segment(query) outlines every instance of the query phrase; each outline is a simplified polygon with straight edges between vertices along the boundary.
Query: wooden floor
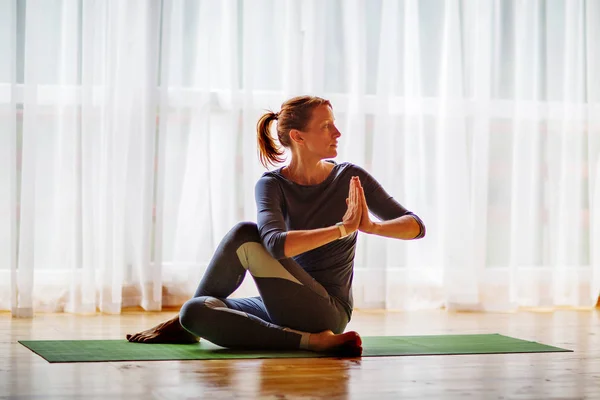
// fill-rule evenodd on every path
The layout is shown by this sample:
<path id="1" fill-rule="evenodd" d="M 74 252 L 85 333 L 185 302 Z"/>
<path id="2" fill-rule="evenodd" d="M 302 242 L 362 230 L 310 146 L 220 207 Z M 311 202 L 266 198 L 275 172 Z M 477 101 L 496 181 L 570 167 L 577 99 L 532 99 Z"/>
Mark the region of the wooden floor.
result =
<path id="1" fill-rule="evenodd" d="M 50 364 L 18 343 L 21 339 L 122 339 L 125 334 L 149 327 L 174 314 L 133 312 L 120 315 L 75 316 L 67 314 L 42 314 L 33 319 L 12 319 L 9 314 L 0 314 L 0 399 L 191 399 L 196 398 L 219 399 L 237 398 L 294 399 L 322 398 L 333 399 L 423 399 L 427 398 L 466 399 L 600 399 L 600 312 L 564 310 L 552 312 L 523 312 L 507 314 L 449 313 L 443 311 L 402 313 L 382 312 L 356 312 L 349 329 L 357 330 L 363 335 L 404 335 L 497 333 L 572 349 L 573 353 L 389 357 L 354 359 L 234 360 L 127 362 L 60 364 Z"/>

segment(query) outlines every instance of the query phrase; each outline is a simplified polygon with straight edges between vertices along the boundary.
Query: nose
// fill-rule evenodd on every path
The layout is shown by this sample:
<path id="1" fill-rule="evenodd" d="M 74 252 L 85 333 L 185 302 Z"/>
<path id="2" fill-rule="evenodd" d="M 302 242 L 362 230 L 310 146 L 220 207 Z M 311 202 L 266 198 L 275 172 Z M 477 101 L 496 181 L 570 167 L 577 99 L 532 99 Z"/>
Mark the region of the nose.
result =
<path id="1" fill-rule="evenodd" d="M 338 138 L 341 136 L 341 132 L 336 128 L 338 127 L 334 127 L 335 131 L 333 136 L 337 139 Z"/>

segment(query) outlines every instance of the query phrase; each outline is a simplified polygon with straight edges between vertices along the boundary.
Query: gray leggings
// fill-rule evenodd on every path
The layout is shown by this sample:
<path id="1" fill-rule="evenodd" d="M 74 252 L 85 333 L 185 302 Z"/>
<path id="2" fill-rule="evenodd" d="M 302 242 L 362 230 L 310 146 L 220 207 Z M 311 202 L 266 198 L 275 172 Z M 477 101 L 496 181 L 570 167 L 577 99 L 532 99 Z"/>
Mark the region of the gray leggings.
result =
<path id="1" fill-rule="evenodd" d="M 219 245 L 193 297 L 184 304 L 180 311 L 180 323 L 187 331 L 223 347 L 243 349 L 290 349 L 307 348 L 309 334 L 329 330 L 342 334 L 348 322 L 348 316 L 340 303 L 328 294 L 325 288 L 311 277 L 304 269 L 291 258 L 280 260 L 273 258 L 261 244 L 256 223 L 244 222 L 238 224 L 227 233 Z M 260 293 L 260 297 L 227 299 L 241 284 L 248 270 L 252 276 Z"/>

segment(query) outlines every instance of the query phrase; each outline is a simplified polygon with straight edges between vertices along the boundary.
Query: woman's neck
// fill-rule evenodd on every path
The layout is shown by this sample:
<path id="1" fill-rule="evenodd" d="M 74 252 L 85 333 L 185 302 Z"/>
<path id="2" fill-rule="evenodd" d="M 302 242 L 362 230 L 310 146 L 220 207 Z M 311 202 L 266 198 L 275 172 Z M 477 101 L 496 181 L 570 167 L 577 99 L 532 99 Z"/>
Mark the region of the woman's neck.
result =
<path id="1" fill-rule="evenodd" d="M 333 166 L 332 164 L 321 160 L 313 163 L 296 161 L 292 159 L 292 160 L 288 166 L 284 167 L 282 171 L 286 177 L 296 183 L 304 185 L 315 185 L 324 181 L 330 173 Z"/>

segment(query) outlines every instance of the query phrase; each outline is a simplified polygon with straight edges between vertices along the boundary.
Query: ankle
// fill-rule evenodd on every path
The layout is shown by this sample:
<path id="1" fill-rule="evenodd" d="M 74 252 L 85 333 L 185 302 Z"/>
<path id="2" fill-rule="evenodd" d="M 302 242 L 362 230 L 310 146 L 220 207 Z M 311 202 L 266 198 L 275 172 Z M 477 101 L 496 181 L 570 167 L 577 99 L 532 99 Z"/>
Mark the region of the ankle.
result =
<path id="1" fill-rule="evenodd" d="M 283 328 L 285 332 L 286 331 L 292 332 L 301 335 L 301 337 L 299 345 L 299 349 L 302 350 L 310 350 L 310 338 L 312 334 L 305 332 L 299 331 L 289 328 L 285 327 L 287 328 Z"/>
<path id="2" fill-rule="evenodd" d="M 314 351 L 320 351 L 329 347 L 331 339 L 336 336 L 331 330 L 326 330 L 328 331 L 324 331 L 317 333 L 309 334 L 307 342 L 307 349 Z"/>

